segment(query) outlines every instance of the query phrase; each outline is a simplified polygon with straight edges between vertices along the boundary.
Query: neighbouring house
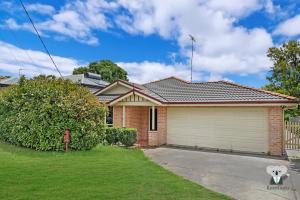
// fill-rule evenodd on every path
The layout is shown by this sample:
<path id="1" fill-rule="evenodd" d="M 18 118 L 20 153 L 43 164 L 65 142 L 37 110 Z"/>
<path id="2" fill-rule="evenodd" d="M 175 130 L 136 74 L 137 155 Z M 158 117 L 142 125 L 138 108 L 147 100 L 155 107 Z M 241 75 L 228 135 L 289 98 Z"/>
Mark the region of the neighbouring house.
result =
<path id="1" fill-rule="evenodd" d="M 136 84 L 120 80 L 113 83 L 101 90 L 95 93 L 101 101 L 105 102 L 112 108 L 113 124 L 116 127 L 132 127 L 137 129 L 138 134 L 137 139 L 137 143 L 142 146 L 158 146 L 166 144 L 168 145 L 185 146 L 237 151 L 262 153 L 274 155 L 282 155 L 283 151 L 283 137 L 284 109 L 297 106 L 299 102 L 297 98 L 263 90 L 252 88 L 229 82 L 223 81 L 196 83 L 192 83 L 173 77 L 168 78 L 144 84 Z"/>
<path id="2" fill-rule="evenodd" d="M 107 86 L 109 83 L 103 80 L 102 79 L 101 75 L 93 73 L 87 72 L 88 73 L 72 75 L 65 76 L 62 78 L 67 79 L 75 83 L 77 83 L 83 86 L 88 88 L 93 93 Z"/>
<path id="3" fill-rule="evenodd" d="M 9 78 L 8 78 L 0 80 L 0 87 L 6 87 L 11 85 L 18 84 L 19 78 L 17 77 L 11 77 Z"/>
<path id="4" fill-rule="evenodd" d="M 93 93 L 107 86 L 109 83 L 103 80 L 102 81 L 101 75 L 100 75 L 93 73 L 89 73 L 88 71 L 88 73 L 73 75 L 63 76 L 64 79 L 67 79 L 73 82 L 73 83 L 77 83 L 83 86 L 88 88 Z M 17 77 L 11 77 L 6 79 L 0 80 L 0 87 L 6 87 L 10 85 L 13 85 L 18 84 L 19 78 Z"/>

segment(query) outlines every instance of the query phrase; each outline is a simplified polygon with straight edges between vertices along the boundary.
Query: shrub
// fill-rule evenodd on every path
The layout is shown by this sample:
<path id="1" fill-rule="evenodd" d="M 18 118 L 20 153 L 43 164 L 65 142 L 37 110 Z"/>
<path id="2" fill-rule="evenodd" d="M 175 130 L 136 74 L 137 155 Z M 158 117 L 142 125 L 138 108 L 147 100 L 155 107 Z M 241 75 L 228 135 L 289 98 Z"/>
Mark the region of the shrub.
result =
<path id="1" fill-rule="evenodd" d="M 132 128 L 119 128 L 111 127 L 106 129 L 106 139 L 107 143 L 111 145 L 114 144 L 118 144 L 120 143 L 126 146 L 131 146 L 136 143 L 137 139 L 136 140 L 137 136 L 136 129 Z"/>
<path id="2" fill-rule="evenodd" d="M 121 128 L 110 127 L 106 129 L 106 136 L 105 138 L 108 144 L 113 145 L 118 143 L 119 141 L 119 137 L 121 130 Z"/>
<path id="3" fill-rule="evenodd" d="M 119 136 L 119 140 L 123 145 L 127 146 L 131 146 L 135 144 L 137 140 L 137 133 L 136 129 L 132 128 L 123 128 L 120 135 Z"/>
<path id="4" fill-rule="evenodd" d="M 85 150 L 90 149 L 96 145 L 104 139 L 105 131 L 105 108 L 94 95 L 90 93 L 87 89 L 63 79 L 51 77 L 40 76 L 30 80 L 21 79 L 19 85 L 10 87 L 0 92 L 0 140 L 2 140 L 17 145 L 32 148 L 38 150 L 54 150 L 58 151 L 63 150 L 64 146 L 63 141 L 63 134 L 65 129 L 68 128 L 71 130 L 71 140 L 69 148 L 75 150 Z"/>

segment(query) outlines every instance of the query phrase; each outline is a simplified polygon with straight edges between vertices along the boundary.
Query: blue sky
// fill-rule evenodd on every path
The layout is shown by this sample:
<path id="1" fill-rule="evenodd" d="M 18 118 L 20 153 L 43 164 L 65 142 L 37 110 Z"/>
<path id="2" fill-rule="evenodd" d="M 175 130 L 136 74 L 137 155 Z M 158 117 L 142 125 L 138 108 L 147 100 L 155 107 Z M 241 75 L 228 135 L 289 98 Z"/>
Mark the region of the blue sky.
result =
<path id="1" fill-rule="evenodd" d="M 23 0 L 30 14 L 61 71 L 66 75 L 71 73 L 74 67 L 82 66 L 92 61 L 104 59 L 110 59 L 128 71 L 130 80 L 141 83 L 151 81 L 169 76 L 177 76 L 186 80 L 190 78 L 189 64 L 191 51 L 191 47 L 188 35 L 192 34 L 196 39 L 194 58 L 193 81 L 212 81 L 224 79 L 256 87 L 260 87 L 266 84 L 266 76 L 272 64 L 265 54 L 269 47 L 277 46 L 290 39 L 299 39 L 300 31 L 300 5 L 299 1 L 257 0 L 142 0 L 117 0 L 113 1 L 105 0 L 45 1 Z M 0 74 L 17 76 L 20 68 L 25 76 L 33 76 L 39 74 L 57 74 L 36 36 L 19 2 L 2 0 L 0 4 Z"/>

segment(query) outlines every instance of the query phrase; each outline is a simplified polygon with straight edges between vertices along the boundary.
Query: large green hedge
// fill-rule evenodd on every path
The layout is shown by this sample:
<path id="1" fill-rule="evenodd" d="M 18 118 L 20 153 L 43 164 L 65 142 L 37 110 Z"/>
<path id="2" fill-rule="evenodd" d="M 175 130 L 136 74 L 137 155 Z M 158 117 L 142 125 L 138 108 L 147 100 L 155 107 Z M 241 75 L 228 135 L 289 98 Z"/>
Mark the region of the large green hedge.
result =
<path id="1" fill-rule="evenodd" d="M 12 86 L 4 90 L 0 94 L 0 140 L 2 140 L 17 145 L 32 148 L 38 150 L 54 150 L 58 151 L 63 150 L 64 146 L 63 141 L 63 133 L 66 128 L 71 129 L 71 142 L 69 148 L 76 150 L 83 150 L 90 149 L 104 140 L 105 134 L 105 108 L 94 95 L 90 93 L 87 89 L 74 84 L 66 80 L 42 76 L 29 80 L 21 79 L 19 86 Z"/>

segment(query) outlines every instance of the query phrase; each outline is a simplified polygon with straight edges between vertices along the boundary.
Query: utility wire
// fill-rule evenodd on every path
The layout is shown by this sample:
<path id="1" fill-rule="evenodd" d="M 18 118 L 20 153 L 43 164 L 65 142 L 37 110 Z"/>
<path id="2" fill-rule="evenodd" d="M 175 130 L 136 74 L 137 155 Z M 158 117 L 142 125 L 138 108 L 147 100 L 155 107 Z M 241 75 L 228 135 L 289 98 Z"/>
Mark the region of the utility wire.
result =
<path id="1" fill-rule="evenodd" d="M 19 0 L 27 16 L 35 31 L 45 50 L 48 55 L 50 58 L 54 66 L 61 77 L 62 77 L 62 75 L 58 67 L 54 61 L 48 49 L 43 41 L 43 40 L 40 35 L 37 29 L 34 24 L 34 23 L 29 14 L 22 0 Z"/>

